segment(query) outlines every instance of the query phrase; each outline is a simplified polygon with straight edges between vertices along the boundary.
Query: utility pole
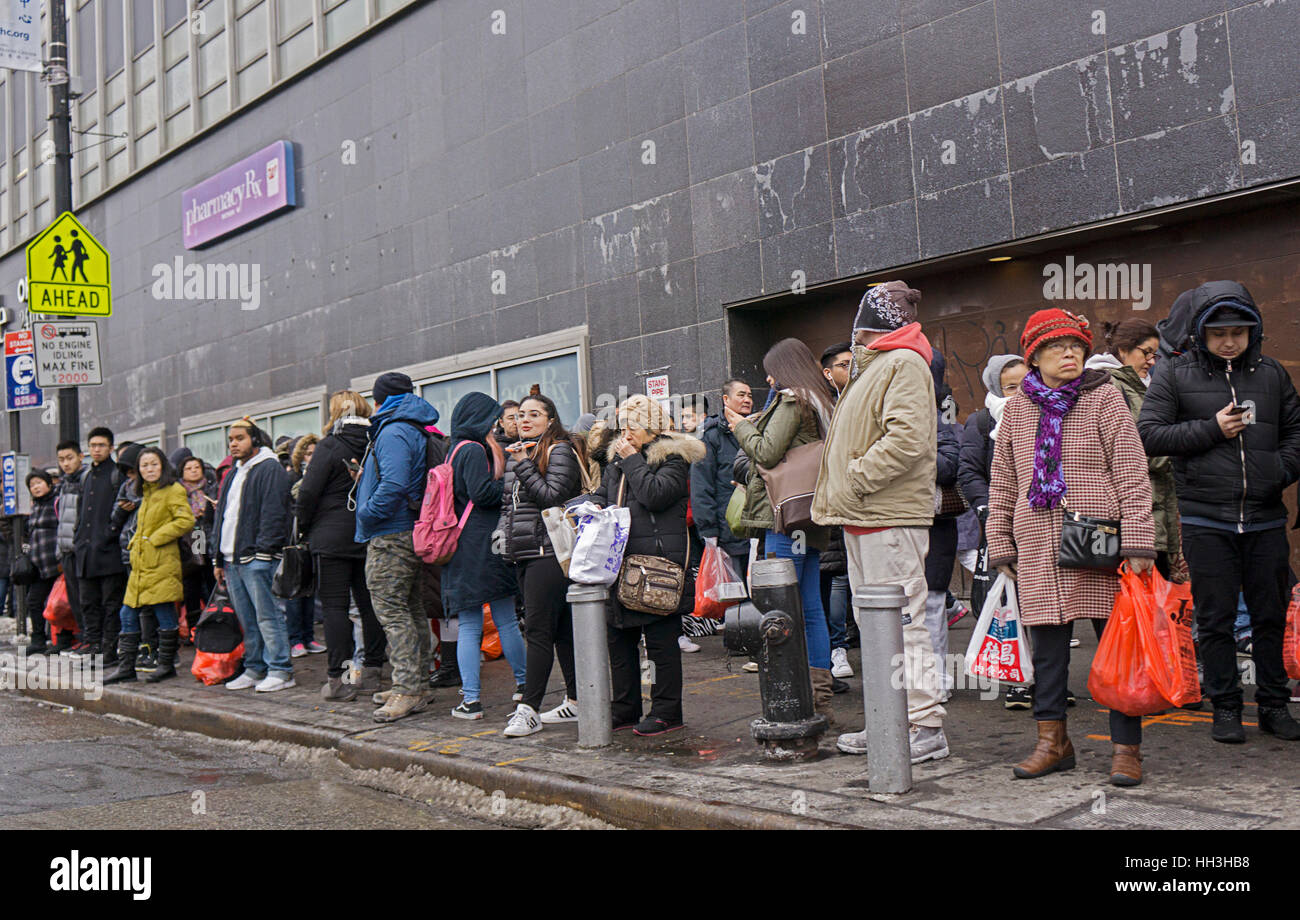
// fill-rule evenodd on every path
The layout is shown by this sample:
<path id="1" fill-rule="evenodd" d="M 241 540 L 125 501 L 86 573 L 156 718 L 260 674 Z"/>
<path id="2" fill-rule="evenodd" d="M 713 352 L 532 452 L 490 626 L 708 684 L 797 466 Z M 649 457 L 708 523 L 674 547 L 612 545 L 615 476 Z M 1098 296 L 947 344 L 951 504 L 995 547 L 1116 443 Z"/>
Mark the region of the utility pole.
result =
<path id="1" fill-rule="evenodd" d="M 46 74 L 52 90 L 51 113 L 49 117 L 54 145 L 53 201 L 55 217 L 73 209 L 72 184 L 71 117 L 70 111 L 67 29 L 65 0 L 51 0 L 46 6 L 50 24 L 49 59 Z M 79 396 L 77 387 L 65 387 L 58 390 L 59 439 L 80 441 Z"/>

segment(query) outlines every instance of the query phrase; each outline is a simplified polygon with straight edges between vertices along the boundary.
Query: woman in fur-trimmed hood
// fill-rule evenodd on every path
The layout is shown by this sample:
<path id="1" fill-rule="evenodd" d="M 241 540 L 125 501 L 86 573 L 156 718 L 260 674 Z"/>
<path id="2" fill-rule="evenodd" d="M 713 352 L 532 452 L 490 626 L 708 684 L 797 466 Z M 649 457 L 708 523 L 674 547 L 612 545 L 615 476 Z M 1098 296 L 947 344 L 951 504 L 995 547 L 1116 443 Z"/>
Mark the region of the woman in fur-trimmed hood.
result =
<path id="1" fill-rule="evenodd" d="M 689 574 L 701 555 L 699 537 L 690 534 L 686 519 L 690 464 L 704 458 L 705 446 L 700 440 L 670 430 L 671 420 L 658 403 L 638 393 L 618 407 L 617 429 L 604 438 L 597 434 L 597 450 L 606 461 L 597 499 L 606 506 L 621 504 L 630 510 L 630 528 L 624 557 L 640 553 L 665 558 L 685 568 L 688 574 L 676 614 L 658 615 L 625 609 L 611 593 L 607 607 L 609 648 L 613 681 L 613 718 L 616 729 L 632 727 L 637 735 L 657 735 L 682 727 L 682 669 L 678 639 L 681 629 L 680 614 L 690 613 L 694 605 L 694 580 Z M 642 632 L 655 670 L 650 715 L 642 721 L 641 684 L 638 645 Z"/>

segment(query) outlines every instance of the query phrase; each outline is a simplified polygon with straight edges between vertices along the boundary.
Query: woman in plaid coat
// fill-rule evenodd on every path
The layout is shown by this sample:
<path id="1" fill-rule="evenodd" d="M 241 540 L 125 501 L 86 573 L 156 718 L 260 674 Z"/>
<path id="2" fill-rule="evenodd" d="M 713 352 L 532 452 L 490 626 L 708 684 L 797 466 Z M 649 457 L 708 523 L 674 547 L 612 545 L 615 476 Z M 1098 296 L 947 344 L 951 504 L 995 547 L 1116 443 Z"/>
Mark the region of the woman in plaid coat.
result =
<path id="1" fill-rule="evenodd" d="M 1057 563 L 1064 508 L 1092 517 L 1120 520 L 1121 551 L 1135 571 L 1149 570 L 1155 557 L 1148 462 L 1124 399 L 1104 371 L 1083 370 L 1092 339 L 1086 319 L 1061 310 L 1041 310 L 1029 318 L 1020 342 L 1032 370 L 1004 409 L 992 465 L 987 526 L 989 565 L 1016 579 L 1022 623 L 1032 627 L 1038 745 L 1028 759 L 1015 767 L 1016 778 L 1034 778 L 1075 766 L 1074 748 L 1066 734 L 1065 712 L 1072 621 L 1090 618 L 1099 637 L 1111 612 L 1118 584 L 1118 575 L 1099 571 L 1060 568 Z M 1114 750 L 1110 780 L 1115 785 L 1137 785 L 1141 780 L 1141 720 L 1111 711 L 1110 722 Z"/>
<path id="2" fill-rule="evenodd" d="M 27 476 L 26 484 L 32 499 L 32 511 L 26 522 L 26 536 L 29 557 L 37 571 L 37 580 L 27 587 L 27 611 L 30 624 L 31 644 L 27 648 L 27 654 L 42 654 L 46 646 L 46 623 L 43 614 L 47 599 L 60 572 L 57 538 L 58 519 L 54 500 L 52 479 L 44 470 L 35 470 Z"/>

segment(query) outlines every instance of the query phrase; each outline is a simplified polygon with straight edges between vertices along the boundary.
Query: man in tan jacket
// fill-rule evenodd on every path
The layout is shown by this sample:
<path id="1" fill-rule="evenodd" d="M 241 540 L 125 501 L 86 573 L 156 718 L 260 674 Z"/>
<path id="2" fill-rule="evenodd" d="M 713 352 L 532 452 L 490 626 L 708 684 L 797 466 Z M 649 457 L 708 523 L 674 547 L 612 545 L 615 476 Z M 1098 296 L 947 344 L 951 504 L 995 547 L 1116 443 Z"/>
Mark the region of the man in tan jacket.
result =
<path id="1" fill-rule="evenodd" d="M 912 763 L 943 758 L 950 754 L 943 728 L 942 682 L 925 623 L 925 561 L 933 515 L 936 473 L 937 424 L 933 378 L 929 367 L 933 352 L 916 319 L 920 292 L 897 280 L 873 287 L 864 295 L 853 327 L 853 376 L 841 395 L 827 436 L 811 515 L 818 524 L 843 526 L 851 588 L 872 584 L 900 584 L 908 598 L 904 613 L 904 670 L 908 701 Z M 836 746 L 847 754 L 867 754 L 866 731 L 840 735 Z"/>

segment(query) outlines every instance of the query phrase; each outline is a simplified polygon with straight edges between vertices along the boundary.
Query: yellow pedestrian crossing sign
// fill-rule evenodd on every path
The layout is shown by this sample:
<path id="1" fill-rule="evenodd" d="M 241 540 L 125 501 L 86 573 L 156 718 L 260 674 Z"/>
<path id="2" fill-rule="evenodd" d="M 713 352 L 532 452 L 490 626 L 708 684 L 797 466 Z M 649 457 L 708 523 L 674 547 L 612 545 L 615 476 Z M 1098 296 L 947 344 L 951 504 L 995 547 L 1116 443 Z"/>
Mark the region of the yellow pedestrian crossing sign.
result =
<path id="1" fill-rule="evenodd" d="M 109 253 L 71 212 L 64 212 L 27 246 L 28 309 L 31 313 L 73 315 L 110 316 L 112 312 Z"/>

